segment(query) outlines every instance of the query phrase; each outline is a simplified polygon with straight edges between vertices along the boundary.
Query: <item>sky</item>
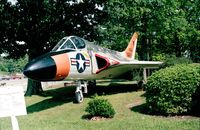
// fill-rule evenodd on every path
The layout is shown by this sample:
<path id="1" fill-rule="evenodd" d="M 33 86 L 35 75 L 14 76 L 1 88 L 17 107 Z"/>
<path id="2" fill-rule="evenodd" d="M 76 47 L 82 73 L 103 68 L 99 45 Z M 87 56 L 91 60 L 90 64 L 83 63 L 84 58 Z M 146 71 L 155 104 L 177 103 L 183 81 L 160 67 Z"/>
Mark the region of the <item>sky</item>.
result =
<path id="1" fill-rule="evenodd" d="M 13 4 L 15 4 L 17 1 L 18 0 L 7 0 Z M 77 0 L 78 2 L 82 2 L 82 0 Z"/>
<path id="2" fill-rule="evenodd" d="M 17 1 L 18 0 L 7 0 L 13 4 L 15 4 Z"/>

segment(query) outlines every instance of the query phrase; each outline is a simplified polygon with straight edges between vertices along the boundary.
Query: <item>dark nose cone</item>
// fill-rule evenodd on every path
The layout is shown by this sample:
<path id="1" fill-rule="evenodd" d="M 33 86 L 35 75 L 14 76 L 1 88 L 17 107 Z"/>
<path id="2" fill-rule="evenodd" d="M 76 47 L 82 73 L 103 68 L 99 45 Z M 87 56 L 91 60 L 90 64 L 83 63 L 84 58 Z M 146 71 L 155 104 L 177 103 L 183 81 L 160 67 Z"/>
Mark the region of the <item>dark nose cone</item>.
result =
<path id="1" fill-rule="evenodd" d="M 34 80 L 41 81 L 46 81 L 53 80 L 55 78 L 56 72 L 56 65 L 53 59 L 48 55 L 44 56 L 42 56 L 33 60 L 34 61 L 29 62 L 25 67 L 23 72 L 25 76 Z"/>

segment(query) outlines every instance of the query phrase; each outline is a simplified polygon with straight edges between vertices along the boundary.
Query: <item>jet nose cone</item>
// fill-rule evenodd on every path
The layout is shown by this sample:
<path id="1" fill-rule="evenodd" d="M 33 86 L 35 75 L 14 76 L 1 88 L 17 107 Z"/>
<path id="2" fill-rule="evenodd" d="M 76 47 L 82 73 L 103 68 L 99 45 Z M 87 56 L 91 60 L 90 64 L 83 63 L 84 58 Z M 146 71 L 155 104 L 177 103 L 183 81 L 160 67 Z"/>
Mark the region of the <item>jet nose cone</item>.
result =
<path id="1" fill-rule="evenodd" d="M 30 62 L 26 65 L 23 72 L 25 76 L 34 80 L 43 81 L 48 81 L 54 79 L 54 78 L 56 74 L 56 65 L 53 59 L 49 56 L 44 56 L 37 58 Z"/>

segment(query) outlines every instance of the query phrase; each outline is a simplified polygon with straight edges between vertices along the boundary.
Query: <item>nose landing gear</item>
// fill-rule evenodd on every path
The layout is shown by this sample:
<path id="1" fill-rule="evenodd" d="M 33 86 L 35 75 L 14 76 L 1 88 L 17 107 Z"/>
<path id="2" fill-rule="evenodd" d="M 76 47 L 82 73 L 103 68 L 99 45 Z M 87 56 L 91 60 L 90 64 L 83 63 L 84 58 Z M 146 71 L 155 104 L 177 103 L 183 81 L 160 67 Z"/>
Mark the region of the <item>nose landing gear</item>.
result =
<path id="1" fill-rule="evenodd" d="M 75 93 L 75 98 L 77 103 L 79 103 L 83 102 L 83 97 L 84 99 L 83 94 L 83 93 L 87 93 L 88 92 L 87 89 L 87 81 L 79 80 L 77 84 L 77 85 Z"/>
<path id="2" fill-rule="evenodd" d="M 89 81 L 79 80 L 78 82 L 77 80 L 77 85 L 75 93 L 75 99 L 77 103 L 79 103 L 83 102 L 84 96 L 83 98 L 83 93 L 88 93 L 88 87 L 91 88 L 97 87 L 96 86 L 96 81 L 94 80 Z"/>

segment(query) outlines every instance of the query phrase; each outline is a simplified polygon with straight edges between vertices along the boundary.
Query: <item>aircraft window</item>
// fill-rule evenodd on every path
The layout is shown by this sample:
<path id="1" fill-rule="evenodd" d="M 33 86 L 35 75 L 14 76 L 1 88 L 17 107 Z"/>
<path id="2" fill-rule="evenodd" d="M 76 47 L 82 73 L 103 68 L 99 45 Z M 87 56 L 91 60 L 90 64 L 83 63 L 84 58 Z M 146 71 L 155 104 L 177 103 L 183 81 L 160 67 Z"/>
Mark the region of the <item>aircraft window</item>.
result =
<path id="1" fill-rule="evenodd" d="M 60 40 L 57 44 L 52 50 L 53 51 L 57 51 L 60 46 L 66 41 L 66 38 L 64 38 Z"/>
<path id="2" fill-rule="evenodd" d="M 75 49 L 75 48 L 72 42 L 70 41 L 72 40 L 67 40 L 63 46 L 62 45 L 61 49 Z"/>
<path id="3" fill-rule="evenodd" d="M 82 49 L 85 48 L 85 43 L 81 38 L 75 37 L 71 37 L 71 39 L 74 43 L 75 45 L 78 49 Z"/>

